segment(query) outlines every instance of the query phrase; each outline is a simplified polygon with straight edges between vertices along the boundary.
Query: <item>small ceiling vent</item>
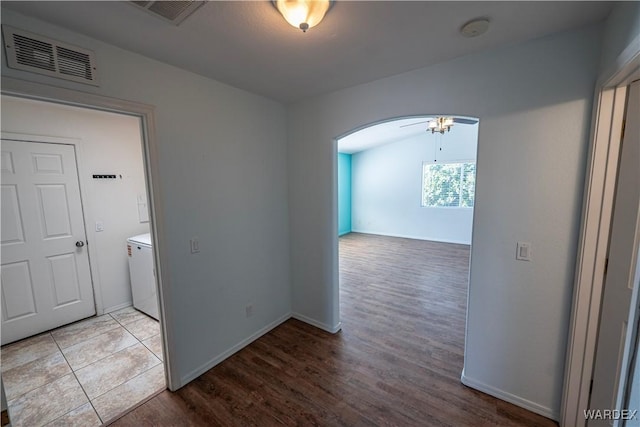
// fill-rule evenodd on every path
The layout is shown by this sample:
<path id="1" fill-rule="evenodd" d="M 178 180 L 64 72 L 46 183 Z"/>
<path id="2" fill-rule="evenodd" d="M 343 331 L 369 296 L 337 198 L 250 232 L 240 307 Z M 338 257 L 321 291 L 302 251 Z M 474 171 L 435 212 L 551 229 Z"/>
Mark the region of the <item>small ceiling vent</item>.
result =
<path id="1" fill-rule="evenodd" d="M 8 26 L 2 26 L 7 63 L 10 68 L 26 71 L 97 86 L 97 68 L 95 62 L 95 56 L 92 51 L 80 48 L 42 36 Z"/>
<path id="2" fill-rule="evenodd" d="M 171 23 L 178 25 L 205 3 L 205 1 L 177 1 L 131 1 L 131 4 L 144 9 L 153 15 Z"/>

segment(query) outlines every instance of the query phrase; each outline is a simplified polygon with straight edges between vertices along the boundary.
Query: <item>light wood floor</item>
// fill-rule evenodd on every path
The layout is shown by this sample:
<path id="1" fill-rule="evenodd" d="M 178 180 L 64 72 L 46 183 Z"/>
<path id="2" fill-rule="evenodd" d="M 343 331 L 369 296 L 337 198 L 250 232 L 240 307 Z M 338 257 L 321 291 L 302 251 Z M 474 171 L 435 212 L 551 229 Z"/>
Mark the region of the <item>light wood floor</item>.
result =
<path id="1" fill-rule="evenodd" d="M 340 238 L 341 333 L 331 335 L 299 321 L 289 320 L 175 393 L 165 391 L 117 421 L 115 426 L 200 425 L 245 426 L 295 425 L 346 426 L 557 426 L 555 422 L 466 387 L 460 383 L 463 355 L 469 251 L 468 246 L 351 233 Z"/>

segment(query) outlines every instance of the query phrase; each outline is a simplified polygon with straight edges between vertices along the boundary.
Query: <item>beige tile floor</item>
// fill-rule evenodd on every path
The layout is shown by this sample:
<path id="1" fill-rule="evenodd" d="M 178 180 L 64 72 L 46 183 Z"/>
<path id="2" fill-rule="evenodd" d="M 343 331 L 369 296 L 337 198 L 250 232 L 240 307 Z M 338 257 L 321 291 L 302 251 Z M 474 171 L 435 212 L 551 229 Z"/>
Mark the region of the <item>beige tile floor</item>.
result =
<path id="1" fill-rule="evenodd" d="M 109 314 L 80 321 L 3 347 L 0 351 L 0 366 L 8 403 L 12 427 L 53 425 L 58 426 L 98 426 L 110 420 L 165 387 L 164 367 L 162 361 L 162 346 L 158 322 L 133 308 L 129 307 Z"/>

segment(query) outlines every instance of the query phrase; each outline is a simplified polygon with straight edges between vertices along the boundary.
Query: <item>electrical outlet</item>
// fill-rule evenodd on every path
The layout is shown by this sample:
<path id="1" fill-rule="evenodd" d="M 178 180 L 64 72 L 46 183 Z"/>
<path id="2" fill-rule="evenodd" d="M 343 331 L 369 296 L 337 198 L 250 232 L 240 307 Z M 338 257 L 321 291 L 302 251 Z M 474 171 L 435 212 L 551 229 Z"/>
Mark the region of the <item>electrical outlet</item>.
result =
<path id="1" fill-rule="evenodd" d="M 193 237 L 190 241 L 190 250 L 192 254 L 201 252 L 200 251 L 199 242 L 199 240 L 197 237 Z"/>
<path id="2" fill-rule="evenodd" d="M 248 304 L 245 308 L 246 313 L 246 317 L 248 318 L 253 316 L 253 306 L 252 304 Z"/>

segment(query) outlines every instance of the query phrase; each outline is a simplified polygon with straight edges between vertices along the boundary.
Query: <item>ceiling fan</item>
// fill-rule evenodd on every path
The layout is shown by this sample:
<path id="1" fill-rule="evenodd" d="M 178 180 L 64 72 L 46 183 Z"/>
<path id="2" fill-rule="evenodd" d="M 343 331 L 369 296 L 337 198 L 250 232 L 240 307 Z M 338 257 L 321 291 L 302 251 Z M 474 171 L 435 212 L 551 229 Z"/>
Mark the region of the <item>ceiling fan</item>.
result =
<path id="1" fill-rule="evenodd" d="M 432 133 L 438 132 L 442 134 L 446 131 L 450 130 L 454 123 L 465 124 L 474 124 L 478 123 L 478 119 L 469 119 L 465 118 L 453 117 L 438 116 L 431 118 L 427 118 L 423 121 L 413 123 L 399 126 L 400 128 L 412 126 L 420 124 L 428 123 L 427 131 L 431 130 Z"/>
<path id="2" fill-rule="evenodd" d="M 432 134 L 437 133 L 443 134 L 449 131 L 452 126 L 456 123 L 461 124 L 474 124 L 478 123 L 479 119 L 472 119 L 447 116 L 437 116 L 432 118 L 426 117 L 425 120 L 399 126 L 400 128 L 412 126 L 421 124 L 428 123 L 427 132 L 431 131 Z M 437 147 L 439 144 L 439 151 L 442 151 L 442 139 L 437 137 L 437 140 L 434 144 L 434 163 L 437 162 Z"/>

